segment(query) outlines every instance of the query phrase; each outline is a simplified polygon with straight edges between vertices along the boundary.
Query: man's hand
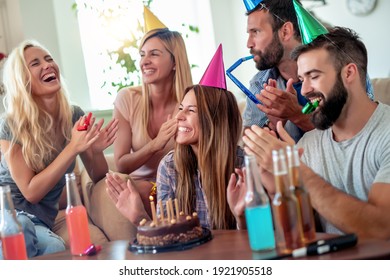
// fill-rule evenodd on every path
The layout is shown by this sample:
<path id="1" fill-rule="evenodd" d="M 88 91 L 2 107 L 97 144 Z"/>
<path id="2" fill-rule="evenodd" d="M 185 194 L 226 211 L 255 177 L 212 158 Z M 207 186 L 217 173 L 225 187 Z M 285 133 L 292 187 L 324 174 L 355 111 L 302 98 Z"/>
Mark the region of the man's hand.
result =
<path id="1" fill-rule="evenodd" d="M 264 169 L 272 173 L 273 171 L 272 150 L 278 150 L 284 148 L 288 145 L 293 145 L 296 143 L 294 141 L 283 127 L 282 123 L 278 122 L 276 127 L 279 135 L 280 139 L 277 138 L 274 133 L 265 128 L 264 129 L 254 125 L 251 128 L 244 131 L 243 141 L 245 144 L 245 151 L 247 154 L 251 154 L 255 156 L 258 164 Z"/>
<path id="2" fill-rule="evenodd" d="M 274 180 L 273 173 L 273 167 L 272 150 L 278 150 L 287 146 L 296 144 L 293 139 L 292 139 L 284 128 L 282 122 L 279 121 L 276 125 L 276 130 L 280 138 L 281 139 L 277 139 L 275 131 L 272 131 L 267 128 L 261 128 L 254 125 L 249 129 L 244 130 L 243 142 L 245 143 L 245 152 L 248 154 L 255 155 L 257 163 L 260 167 L 260 172 L 262 180 L 263 185 L 267 190 L 269 195 L 272 196 L 275 192 Z"/>
<path id="3" fill-rule="evenodd" d="M 302 106 L 298 102 L 297 93 L 293 86 L 293 80 L 291 79 L 288 80 L 286 86 L 286 90 L 284 91 L 276 87 L 276 81 L 272 79 L 269 79 L 268 84 L 263 84 L 263 90 L 261 90 L 261 94 L 257 94 L 256 97 L 263 103 L 256 106 L 266 114 L 270 121 L 269 127 L 274 130 L 277 122 L 282 121 L 284 125 L 287 120 L 292 122 L 303 130 L 308 131 L 314 128 L 314 127 L 310 120 L 310 116 L 302 113 Z"/>

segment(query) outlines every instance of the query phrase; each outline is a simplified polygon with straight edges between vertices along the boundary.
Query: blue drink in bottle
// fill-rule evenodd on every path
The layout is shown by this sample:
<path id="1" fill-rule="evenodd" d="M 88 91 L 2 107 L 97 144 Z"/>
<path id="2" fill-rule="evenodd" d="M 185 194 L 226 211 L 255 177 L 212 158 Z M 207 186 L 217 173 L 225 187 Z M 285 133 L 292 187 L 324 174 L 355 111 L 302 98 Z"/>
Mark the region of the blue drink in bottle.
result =
<path id="1" fill-rule="evenodd" d="M 250 246 L 253 251 L 258 251 L 271 250 L 275 249 L 275 242 L 273 222 L 270 203 L 269 199 L 262 185 L 258 168 L 255 158 L 249 155 L 245 156 L 246 176 L 246 181 L 247 191 L 245 199 L 246 208 L 245 209 L 245 214 Z"/>
<path id="2" fill-rule="evenodd" d="M 270 205 L 264 205 L 262 206 L 258 206 L 246 208 L 245 212 L 248 232 L 249 238 L 250 246 L 253 251 L 270 250 L 275 248 L 275 243 L 273 225 L 272 218 L 271 209 Z"/>

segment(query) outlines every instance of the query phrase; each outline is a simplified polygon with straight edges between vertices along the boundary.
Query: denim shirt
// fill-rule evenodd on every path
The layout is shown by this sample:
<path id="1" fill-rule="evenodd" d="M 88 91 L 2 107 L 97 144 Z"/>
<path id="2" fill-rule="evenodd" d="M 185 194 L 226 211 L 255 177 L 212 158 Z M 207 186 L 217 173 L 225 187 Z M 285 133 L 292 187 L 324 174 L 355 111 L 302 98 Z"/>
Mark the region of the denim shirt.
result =
<path id="1" fill-rule="evenodd" d="M 174 162 L 174 152 L 172 149 L 161 161 L 158 169 L 157 176 L 157 201 L 162 200 L 165 210 L 165 203 L 169 198 L 173 199 L 177 196 L 175 195 L 177 182 L 177 175 Z M 194 178 L 196 197 L 196 210 L 201 226 L 207 228 L 212 229 L 212 227 L 208 211 L 207 199 L 201 183 L 200 173 L 198 169 L 197 174 Z M 236 152 L 237 156 L 237 160 L 236 165 L 237 168 L 242 168 L 244 164 L 244 152 L 242 148 L 238 147 Z M 160 215 L 160 210 L 161 209 L 157 208 L 157 215 Z"/>
<path id="2" fill-rule="evenodd" d="M 263 88 L 263 84 L 268 82 L 269 79 L 276 79 L 276 87 L 282 90 L 286 90 L 286 82 L 282 76 L 278 72 L 277 68 L 272 68 L 263 71 L 259 71 L 250 81 L 250 86 L 249 90 L 254 94 L 259 94 Z M 256 104 L 247 97 L 246 106 L 243 115 L 243 127 L 249 127 L 255 125 L 262 127 L 269 121 L 267 115 L 258 108 L 257 108 Z M 293 123 L 289 121 L 287 121 L 284 127 L 291 137 L 297 142 L 301 138 L 304 133 L 302 130 Z M 304 98 L 300 95 L 300 91 L 297 95 L 298 99 L 298 102 L 303 103 L 305 102 Z M 305 104 L 301 104 L 302 106 Z"/>

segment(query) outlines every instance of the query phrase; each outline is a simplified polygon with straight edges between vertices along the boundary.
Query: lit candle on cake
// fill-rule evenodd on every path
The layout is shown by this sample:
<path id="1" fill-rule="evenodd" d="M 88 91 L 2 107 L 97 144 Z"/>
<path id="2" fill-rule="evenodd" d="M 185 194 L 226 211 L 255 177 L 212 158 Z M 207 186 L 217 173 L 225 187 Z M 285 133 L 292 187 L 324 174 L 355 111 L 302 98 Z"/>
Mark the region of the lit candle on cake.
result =
<path id="1" fill-rule="evenodd" d="M 169 222 L 173 223 L 172 222 L 175 218 L 174 214 L 173 207 L 172 199 L 170 197 L 168 200 L 168 207 L 169 219 L 168 217 Z"/>
<path id="2" fill-rule="evenodd" d="M 174 201 L 176 213 L 176 217 L 178 221 L 179 219 L 179 212 L 180 214 L 178 202 L 177 198 L 175 198 Z"/>
<path id="3" fill-rule="evenodd" d="M 156 210 L 154 202 L 153 196 L 149 196 L 150 204 L 151 204 L 151 208 L 153 223 L 156 225 L 158 225 L 157 217 L 156 212 Z"/>
<path id="4" fill-rule="evenodd" d="M 163 207 L 162 200 L 160 200 L 158 201 L 160 212 L 160 217 L 162 224 L 164 221 L 164 211 Z"/>
<path id="5" fill-rule="evenodd" d="M 167 217 L 168 221 L 169 223 L 171 219 L 171 218 L 169 206 L 169 200 L 170 200 L 169 198 L 166 202 Z"/>

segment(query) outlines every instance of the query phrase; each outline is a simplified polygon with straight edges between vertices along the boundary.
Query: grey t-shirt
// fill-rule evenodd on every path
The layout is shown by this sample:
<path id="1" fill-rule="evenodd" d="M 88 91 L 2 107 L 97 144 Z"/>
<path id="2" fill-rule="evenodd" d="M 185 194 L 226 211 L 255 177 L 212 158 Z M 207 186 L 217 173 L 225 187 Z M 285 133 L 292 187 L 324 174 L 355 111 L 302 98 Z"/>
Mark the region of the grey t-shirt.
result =
<path id="1" fill-rule="evenodd" d="M 58 201 L 64 186 L 65 186 L 65 174 L 42 199 L 39 203 L 33 204 L 27 201 L 17 186 L 12 177 L 8 166 L 4 156 L 2 155 L 0 165 L 0 185 L 10 185 L 14 205 L 16 210 L 21 210 L 36 216 L 39 220 L 45 224 L 50 228 L 52 228 L 56 216 L 58 212 Z M 12 137 L 9 126 L 3 117 L 0 122 L 0 139 L 11 141 Z M 72 119 L 73 125 L 84 113 L 81 108 L 77 106 L 73 106 L 73 114 Z M 66 173 L 72 172 L 76 163 L 74 161 L 67 169 Z"/>
<path id="2" fill-rule="evenodd" d="M 302 161 L 314 171 L 328 182 L 338 189 L 346 193 L 363 201 L 367 201 L 369 192 L 373 183 L 381 182 L 390 184 L 390 106 L 379 103 L 372 116 L 362 130 L 352 138 L 344 141 L 338 142 L 333 140 L 331 128 L 323 131 L 316 129 L 306 133 L 298 143 L 298 146 L 305 148 L 302 157 Z M 341 231 L 321 217 L 320 217 L 323 228 L 326 232 L 333 233 L 342 233 Z"/>

